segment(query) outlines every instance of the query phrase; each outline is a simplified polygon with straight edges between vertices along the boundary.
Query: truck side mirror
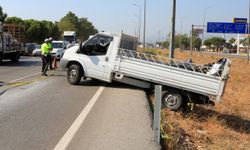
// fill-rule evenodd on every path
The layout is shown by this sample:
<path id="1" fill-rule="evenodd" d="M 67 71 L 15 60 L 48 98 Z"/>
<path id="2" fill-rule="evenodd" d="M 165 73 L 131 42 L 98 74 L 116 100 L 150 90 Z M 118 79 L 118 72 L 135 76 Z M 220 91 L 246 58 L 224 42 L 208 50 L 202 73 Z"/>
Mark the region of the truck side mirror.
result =
<path id="1" fill-rule="evenodd" d="M 85 51 L 86 47 L 82 42 L 81 42 L 79 46 L 79 51 L 77 52 L 81 52 Z"/>
<path id="2" fill-rule="evenodd" d="M 83 47 L 83 43 L 81 42 L 79 46 L 80 49 L 84 48 Z"/>

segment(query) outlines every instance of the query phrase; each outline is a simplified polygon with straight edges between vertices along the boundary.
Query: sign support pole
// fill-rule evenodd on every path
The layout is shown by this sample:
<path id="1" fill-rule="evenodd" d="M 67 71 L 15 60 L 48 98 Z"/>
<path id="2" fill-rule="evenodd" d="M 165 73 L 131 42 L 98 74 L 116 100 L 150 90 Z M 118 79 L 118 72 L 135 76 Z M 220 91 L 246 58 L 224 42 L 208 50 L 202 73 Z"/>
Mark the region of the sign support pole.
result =
<path id="1" fill-rule="evenodd" d="M 154 139 L 156 143 L 160 144 L 160 131 L 161 115 L 161 104 L 162 90 L 162 86 L 160 85 L 155 85 L 155 97 L 156 103 L 155 101 L 154 116 L 154 120 L 153 127 L 154 135 Z"/>
<path id="2" fill-rule="evenodd" d="M 240 44 L 240 34 L 238 33 L 237 48 L 237 54 L 239 54 Z"/>

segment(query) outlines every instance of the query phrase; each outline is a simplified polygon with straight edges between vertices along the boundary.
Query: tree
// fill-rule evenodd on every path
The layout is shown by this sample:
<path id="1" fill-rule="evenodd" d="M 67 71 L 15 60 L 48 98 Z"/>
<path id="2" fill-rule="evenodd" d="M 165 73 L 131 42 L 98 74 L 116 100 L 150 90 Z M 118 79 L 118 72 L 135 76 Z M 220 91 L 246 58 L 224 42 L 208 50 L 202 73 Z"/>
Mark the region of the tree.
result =
<path id="1" fill-rule="evenodd" d="M 84 41 L 88 39 L 89 35 L 92 35 L 97 33 L 98 32 L 95 28 L 92 23 L 87 20 L 87 18 L 81 18 L 79 19 L 78 34 L 78 38 Z"/>
<path id="2" fill-rule="evenodd" d="M 211 39 L 208 39 L 204 41 L 204 45 L 208 47 L 211 47 L 212 44 Z"/>
<path id="3" fill-rule="evenodd" d="M 207 47 L 215 48 L 216 51 L 222 50 L 222 49 L 225 45 L 226 44 L 226 40 L 222 38 L 218 37 L 213 37 L 204 41 L 204 45 L 209 46 Z"/>
<path id="4" fill-rule="evenodd" d="M 42 43 L 45 38 L 51 37 L 56 40 L 59 40 L 62 32 L 65 31 L 76 31 L 77 33 L 78 38 L 82 40 L 86 40 L 89 36 L 90 35 L 97 33 L 97 31 L 91 22 L 88 21 L 87 18 L 78 18 L 74 13 L 70 12 L 59 21 L 61 22 L 53 22 L 45 20 L 40 21 L 32 19 L 24 20 L 20 18 L 16 17 L 9 17 L 5 19 L 8 15 L 2 12 L 2 8 L 0 6 L 0 19 L 5 20 L 7 24 L 8 23 L 12 24 L 21 25 L 24 27 L 25 35 L 25 42 L 31 42 Z"/>
<path id="5" fill-rule="evenodd" d="M 232 46 L 235 42 L 237 40 L 234 38 L 230 38 L 229 41 L 229 42 Z"/>
<path id="6" fill-rule="evenodd" d="M 88 21 L 87 18 L 78 18 L 74 13 L 70 12 L 69 11 L 67 15 L 62 18 L 58 24 L 61 31 L 76 31 L 78 39 L 83 40 L 84 40 L 88 39 L 89 35 L 91 35 L 97 33 L 97 31 L 91 22 Z"/>
<path id="7" fill-rule="evenodd" d="M 225 47 L 230 50 L 228 51 L 231 52 L 231 49 L 235 48 L 233 47 L 236 46 L 235 41 L 236 43 L 236 39 L 234 38 L 230 38 L 228 42 L 228 43 L 225 44 Z"/>
<path id="8" fill-rule="evenodd" d="M 247 39 L 245 37 L 244 39 L 240 39 L 240 45 L 241 43 L 244 47 L 247 43 Z"/>
<path id="9" fill-rule="evenodd" d="M 68 14 L 61 19 L 59 23 L 59 28 L 63 31 L 74 31 L 78 32 L 78 18 L 74 13 L 70 12 L 68 12 Z"/>
<path id="10" fill-rule="evenodd" d="M 198 29 L 193 29 L 193 32 L 191 33 L 192 35 L 192 40 L 193 48 L 198 49 L 196 50 L 200 50 L 202 43 L 202 41 L 200 37 L 199 38 L 200 33 L 204 30 Z"/>
<path id="11" fill-rule="evenodd" d="M 20 25 L 23 26 L 24 24 L 24 22 L 21 18 L 17 17 L 7 17 L 5 21 L 5 23 L 12 24 Z"/>
<path id="12" fill-rule="evenodd" d="M 189 47 L 190 43 L 190 39 L 187 34 L 181 34 L 183 35 L 178 34 L 180 35 L 176 35 L 175 40 L 175 47 L 187 49 Z"/>
<path id="13" fill-rule="evenodd" d="M 0 7 L 0 22 L 4 23 L 5 19 L 7 18 L 7 14 L 3 12 L 3 10 L 1 6 Z"/>
<path id="14" fill-rule="evenodd" d="M 44 20 L 40 21 L 32 19 L 28 19 L 30 20 L 24 20 L 25 30 L 26 43 L 27 42 L 31 42 L 42 43 L 46 37 L 47 38 L 51 37 L 54 39 L 59 40 L 60 36 L 60 31 L 57 22 L 53 23 L 54 22 Z"/>
<path id="15" fill-rule="evenodd" d="M 61 32 L 58 25 L 58 22 L 54 22 L 50 28 L 49 32 L 51 37 L 54 39 L 55 39 L 59 40 L 60 38 Z"/>
<path id="16" fill-rule="evenodd" d="M 41 43 L 43 39 L 42 40 L 40 35 L 41 33 L 41 29 L 40 31 L 41 27 L 39 21 L 31 19 L 27 20 L 25 20 L 25 36 L 26 42 L 36 42 Z"/>
<path id="17" fill-rule="evenodd" d="M 165 48 L 169 48 L 169 41 L 165 41 L 160 44 Z"/>
<path id="18" fill-rule="evenodd" d="M 201 38 L 195 38 L 193 41 L 193 47 L 198 50 L 200 50 L 202 43 L 202 42 Z"/>
<path id="19" fill-rule="evenodd" d="M 248 41 L 250 38 L 250 37 L 246 37 L 246 38 L 240 40 L 240 44 L 244 45 L 242 46 L 247 46 L 248 45 Z"/>

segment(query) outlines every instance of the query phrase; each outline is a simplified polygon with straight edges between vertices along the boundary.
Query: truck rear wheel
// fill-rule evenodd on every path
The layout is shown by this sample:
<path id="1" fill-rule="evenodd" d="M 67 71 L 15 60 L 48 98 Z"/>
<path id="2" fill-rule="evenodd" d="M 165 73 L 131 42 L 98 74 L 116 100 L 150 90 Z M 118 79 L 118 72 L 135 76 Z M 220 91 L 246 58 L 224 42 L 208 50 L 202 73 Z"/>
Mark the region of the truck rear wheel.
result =
<path id="1" fill-rule="evenodd" d="M 20 57 L 19 53 L 16 53 L 11 56 L 11 60 L 14 64 L 15 63 L 19 62 Z"/>
<path id="2" fill-rule="evenodd" d="M 83 75 L 83 70 L 80 68 L 82 67 L 77 64 L 73 64 L 71 65 L 70 66 L 67 72 L 67 79 L 70 84 L 75 85 L 79 84 L 80 81 Z"/>
<path id="3" fill-rule="evenodd" d="M 176 91 L 168 91 L 164 93 L 162 97 L 162 99 L 163 105 L 173 111 L 179 110 L 183 104 L 184 102 L 183 103 L 183 98 L 181 94 Z"/>

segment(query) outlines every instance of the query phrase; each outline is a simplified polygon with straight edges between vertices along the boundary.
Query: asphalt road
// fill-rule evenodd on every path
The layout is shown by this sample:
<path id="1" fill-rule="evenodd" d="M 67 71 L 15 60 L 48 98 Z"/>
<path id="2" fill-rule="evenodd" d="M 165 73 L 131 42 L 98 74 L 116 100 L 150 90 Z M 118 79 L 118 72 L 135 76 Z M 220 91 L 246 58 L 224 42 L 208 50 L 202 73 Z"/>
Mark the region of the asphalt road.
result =
<path id="1" fill-rule="evenodd" d="M 29 76 L 33 74 L 39 74 L 41 71 L 41 58 L 39 57 L 26 57 L 22 56 L 19 63 L 12 63 L 12 62 L 8 60 L 4 60 L 0 65 L 0 81 L 4 82 L 8 82 L 24 77 Z"/>
<path id="2" fill-rule="evenodd" d="M 1 134 L 0 143 L 0 150 L 6 150 L 11 149 L 17 150 L 53 149 L 75 119 L 84 108 L 95 93 L 100 85 L 93 83 L 92 80 L 83 82 L 81 86 L 72 86 L 68 84 L 65 76 L 56 76 L 56 75 L 45 78 L 43 78 L 39 75 L 29 76 L 33 74 L 40 73 L 41 63 L 39 58 L 33 58 L 25 57 L 16 64 L 5 61 L 0 67 L 0 79 L 7 84 L 8 82 L 17 80 L 17 82 L 27 81 L 27 79 L 22 79 L 22 77 L 28 77 L 28 81 L 34 81 L 29 84 L 22 86 L 8 89 L 4 94 L 0 96 L 0 136 Z"/>
<path id="3" fill-rule="evenodd" d="M 6 87 L 7 91 L 0 95 L 0 150 L 51 150 L 72 149 L 76 150 L 81 149 L 148 149 L 148 150 L 159 149 L 159 146 L 153 142 L 153 134 L 151 126 L 151 118 L 144 92 L 141 90 L 119 85 L 114 87 L 110 85 L 104 87 L 104 83 L 90 80 L 82 81 L 80 85 L 76 86 L 70 85 L 66 79 L 65 72 L 50 71 L 48 77 L 44 77 L 40 76 L 41 65 L 40 58 L 28 57 L 23 57 L 17 65 L 7 61 L 0 65 L 0 80 L 6 84 L 5 86 L 0 86 L 0 89 Z M 15 83 L 25 83 L 20 85 L 10 84 L 10 82 Z M 83 123 L 84 118 L 88 119 Z"/>

